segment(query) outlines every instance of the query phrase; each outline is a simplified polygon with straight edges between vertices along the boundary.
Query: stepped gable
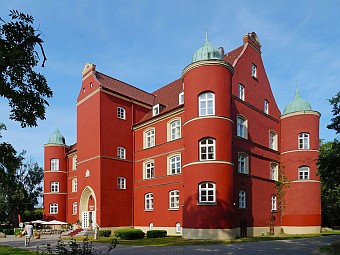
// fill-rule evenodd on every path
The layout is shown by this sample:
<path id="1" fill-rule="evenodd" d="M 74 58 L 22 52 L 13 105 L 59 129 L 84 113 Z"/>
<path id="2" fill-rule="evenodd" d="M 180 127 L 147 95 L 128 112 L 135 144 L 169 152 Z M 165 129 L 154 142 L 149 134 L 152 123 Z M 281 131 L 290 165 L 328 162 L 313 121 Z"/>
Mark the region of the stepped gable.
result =
<path id="1" fill-rule="evenodd" d="M 182 106 L 183 105 L 179 105 L 179 95 L 183 90 L 183 83 L 182 78 L 180 78 L 176 80 L 161 88 L 157 90 L 151 94 L 155 96 L 155 100 L 153 105 L 160 104 L 164 106 L 160 114 L 163 114 L 171 111 L 178 107 Z M 153 117 L 152 115 L 152 111 L 150 111 L 138 124 L 147 120 L 148 120 Z"/>
<path id="2" fill-rule="evenodd" d="M 224 55 L 224 60 L 229 63 L 233 66 L 235 61 L 240 55 L 243 50 L 244 46 L 241 46 L 237 48 Z"/>
<path id="3" fill-rule="evenodd" d="M 149 105 L 153 105 L 154 99 L 154 95 L 151 94 L 133 86 L 108 76 L 104 74 L 97 71 L 96 72 L 96 77 L 101 84 L 102 87 L 122 95 L 144 103 Z"/>

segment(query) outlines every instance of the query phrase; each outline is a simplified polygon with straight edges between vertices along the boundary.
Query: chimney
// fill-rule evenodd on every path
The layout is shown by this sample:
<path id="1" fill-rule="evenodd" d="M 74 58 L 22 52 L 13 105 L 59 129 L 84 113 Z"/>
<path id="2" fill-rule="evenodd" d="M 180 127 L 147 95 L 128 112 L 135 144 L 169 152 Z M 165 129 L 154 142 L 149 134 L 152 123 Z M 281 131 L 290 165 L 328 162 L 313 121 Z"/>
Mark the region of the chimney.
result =
<path id="1" fill-rule="evenodd" d="M 261 45 L 257 35 L 255 32 L 250 32 L 252 33 L 248 33 L 243 36 L 243 43 L 246 44 L 250 44 L 250 46 L 252 46 L 257 52 L 261 53 Z"/>

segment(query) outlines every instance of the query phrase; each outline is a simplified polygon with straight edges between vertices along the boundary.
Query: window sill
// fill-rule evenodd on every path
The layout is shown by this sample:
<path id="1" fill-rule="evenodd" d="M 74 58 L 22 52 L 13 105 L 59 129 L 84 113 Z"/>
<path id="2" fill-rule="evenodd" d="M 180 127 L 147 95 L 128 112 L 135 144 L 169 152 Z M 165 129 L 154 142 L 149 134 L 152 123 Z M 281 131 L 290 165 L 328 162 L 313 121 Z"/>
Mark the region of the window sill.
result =
<path id="1" fill-rule="evenodd" d="M 153 212 L 153 209 L 145 209 L 144 212 Z"/>
<path id="2" fill-rule="evenodd" d="M 258 78 L 256 76 L 252 75 L 252 78 L 257 81 L 258 81 Z"/>
<path id="3" fill-rule="evenodd" d="M 179 208 L 170 208 L 167 210 L 172 211 L 179 211 Z"/>
<path id="4" fill-rule="evenodd" d="M 217 205 L 217 202 L 201 202 L 196 205 L 200 206 L 212 206 Z"/>

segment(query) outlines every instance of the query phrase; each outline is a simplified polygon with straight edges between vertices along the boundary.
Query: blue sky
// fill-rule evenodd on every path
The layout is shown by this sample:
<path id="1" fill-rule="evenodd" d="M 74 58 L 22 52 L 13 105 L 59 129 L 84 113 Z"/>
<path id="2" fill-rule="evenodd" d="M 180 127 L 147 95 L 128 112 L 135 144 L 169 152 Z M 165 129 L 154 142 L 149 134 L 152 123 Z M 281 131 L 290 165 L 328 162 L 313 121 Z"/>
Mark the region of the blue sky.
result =
<path id="1" fill-rule="evenodd" d="M 127 1 L 109 0 L 94 1 L 86 0 L 31 1 L 13 0 L 1 0 L 0 17 L 9 21 L 8 13 L 11 8 L 34 16 L 36 26 L 43 33 L 44 47 L 48 59 L 44 68 L 37 69 L 45 75 L 54 95 L 47 110 L 46 121 L 39 121 L 39 127 L 22 129 L 19 124 L 8 119 L 9 114 L 8 101 L 0 97 L 0 121 L 6 124 L 8 130 L 3 132 L 2 140 L 12 143 L 18 151 L 24 150 L 43 167 L 43 146 L 58 126 L 66 141 L 70 145 L 76 142 L 76 101 L 81 85 L 81 72 L 86 62 L 95 63 L 99 71 L 147 91 L 151 92 L 180 77 L 184 67 L 190 63 L 193 54 L 203 43 L 207 25 L 210 42 L 217 47 L 223 46 L 226 53 L 242 45 L 242 38 L 245 33 L 256 31 L 262 45 L 262 56 L 268 77 L 277 103 L 281 111 L 293 99 L 296 83 L 302 97 L 311 103 L 313 109 L 321 112 L 320 138 L 331 141 L 336 137 L 335 132 L 325 128 L 332 118 L 331 107 L 327 100 L 335 95 L 340 89 L 339 83 L 340 63 L 339 2 L 335 1 L 306 0 L 296 1 L 188 0 L 149 0 L 131 0 Z"/>

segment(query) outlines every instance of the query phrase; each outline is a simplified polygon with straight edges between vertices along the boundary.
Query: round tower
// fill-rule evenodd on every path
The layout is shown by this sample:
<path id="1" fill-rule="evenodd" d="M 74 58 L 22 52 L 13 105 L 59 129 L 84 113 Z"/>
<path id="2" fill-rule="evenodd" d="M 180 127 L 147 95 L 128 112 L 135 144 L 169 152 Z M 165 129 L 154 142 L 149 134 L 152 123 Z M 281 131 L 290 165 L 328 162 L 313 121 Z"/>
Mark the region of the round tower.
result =
<path id="1" fill-rule="evenodd" d="M 67 190 L 67 163 L 66 154 L 68 151 L 68 147 L 65 143 L 65 139 L 57 129 L 54 133 L 50 138 L 48 143 L 44 145 L 44 220 L 54 220 L 66 221 L 66 210 L 67 196 L 66 198 Z"/>
<path id="2" fill-rule="evenodd" d="M 235 238 L 233 220 L 233 175 L 232 152 L 232 129 L 233 123 L 230 117 L 231 93 L 231 80 L 233 73 L 233 67 L 223 59 L 223 49 L 217 49 L 213 47 L 206 36 L 204 43 L 195 53 L 191 64 L 184 69 L 182 75 L 184 83 L 184 96 L 185 108 L 183 130 L 184 143 L 185 149 L 183 155 L 184 208 L 183 213 L 183 237 L 193 239 L 228 239 Z"/>
<path id="3" fill-rule="evenodd" d="M 316 175 L 317 169 L 316 163 L 318 158 L 319 140 L 319 125 L 320 113 L 313 110 L 310 104 L 305 100 L 301 98 L 297 89 L 294 98 L 286 107 L 281 117 L 281 169 L 289 182 L 285 190 L 285 196 L 284 200 L 285 208 L 283 212 L 283 217 L 282 226 L 285 233 L 313 233 L 320 232 L 321 220 L 321 195 L 319 177 Z"/>

